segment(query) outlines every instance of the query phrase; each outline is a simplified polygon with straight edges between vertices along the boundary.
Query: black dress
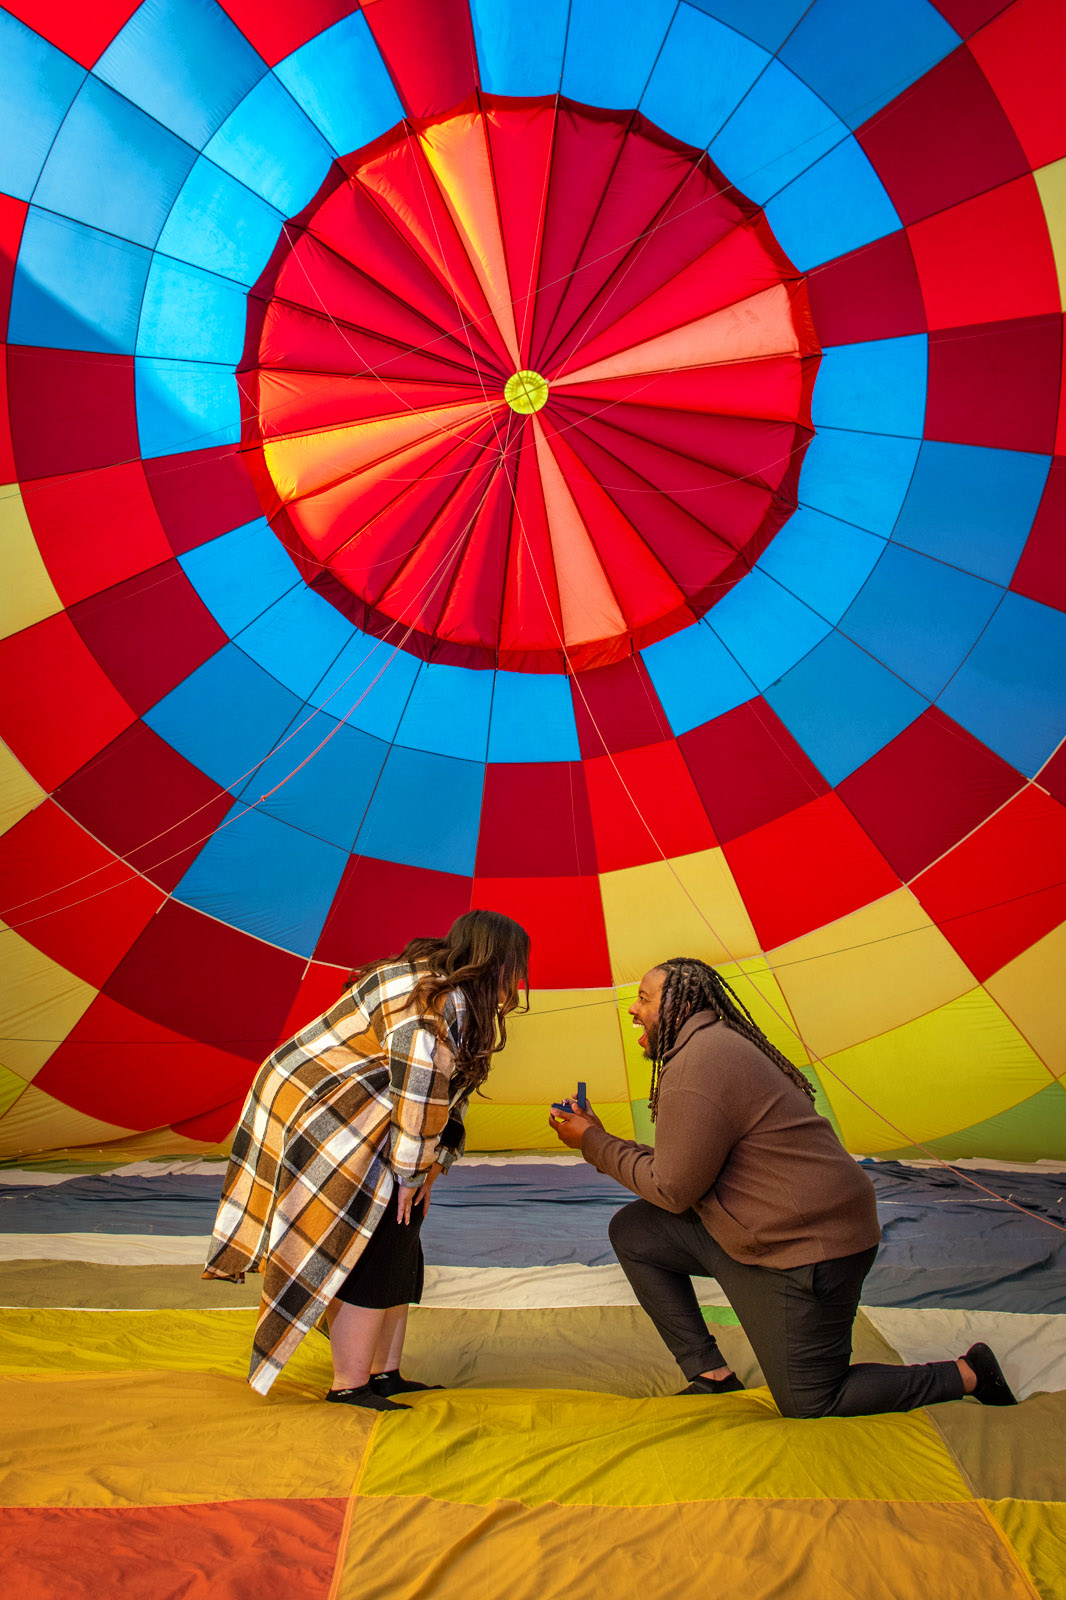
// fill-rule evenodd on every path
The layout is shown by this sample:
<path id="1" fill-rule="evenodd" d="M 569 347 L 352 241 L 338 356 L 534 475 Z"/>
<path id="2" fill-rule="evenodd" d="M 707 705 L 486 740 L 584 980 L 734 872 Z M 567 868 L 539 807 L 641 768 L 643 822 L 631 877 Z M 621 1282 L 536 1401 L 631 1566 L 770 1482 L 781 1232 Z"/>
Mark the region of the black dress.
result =
<path id="1" fill-rule="evenodd" d="M 393 1192 L 384 1214 L 362 1254 L 337 1293 L 336 1299 L 364 1308 L 385 1309 L 401 1305 L 418 1303 L 422 1295 L 424 1280 L 424 1259 L 420 1237 L 425 1208 L 419 1199 L 415 1201 L 408 1224 L 397 1220 L 397 1194 Z"/>

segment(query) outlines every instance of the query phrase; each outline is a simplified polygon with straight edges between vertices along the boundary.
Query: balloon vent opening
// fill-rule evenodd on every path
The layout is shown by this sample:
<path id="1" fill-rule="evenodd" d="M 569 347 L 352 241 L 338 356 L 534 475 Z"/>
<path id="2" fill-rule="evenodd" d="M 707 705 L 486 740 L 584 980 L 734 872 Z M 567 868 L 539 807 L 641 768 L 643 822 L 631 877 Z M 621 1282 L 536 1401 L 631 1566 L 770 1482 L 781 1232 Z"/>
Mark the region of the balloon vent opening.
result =
<path id="1" fill-rule="evenodd" d="M 530 369 L 521 369 L 511 375 L 504 386 L 504 397 L 514 412 L 524 415 L 533 414 L 541 409 L 548 399 L 549 387 L 547 380 L 537 372 Z"/>

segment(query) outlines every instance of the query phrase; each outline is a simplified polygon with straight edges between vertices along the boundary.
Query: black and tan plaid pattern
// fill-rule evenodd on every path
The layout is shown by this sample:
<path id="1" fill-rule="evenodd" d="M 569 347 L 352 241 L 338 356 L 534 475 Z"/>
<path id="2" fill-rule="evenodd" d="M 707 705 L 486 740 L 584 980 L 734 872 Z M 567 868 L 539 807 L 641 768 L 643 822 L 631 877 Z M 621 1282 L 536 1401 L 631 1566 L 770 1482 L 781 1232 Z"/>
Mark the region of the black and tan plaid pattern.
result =
<path id="1" fill-rule="evenodd" d="M 314 1327 L 366 1246 L 393 1195 L 396 1183 L 419 1186 L 434 1159 L 445 1152 L 438 1142 L 450 1120 L 461 1122 L 467 1096 L 450 1088 L 464 1005 L 460 990 L 448 997 L 444 1014 L 449 1043 L 439 1040 L 427 1017 L 412 1013 L 411 996 L 420 972 L 399 963 L 373 972 L 344 994 L 337 1004 L 266 1060 L 250 1090 L 235 1138 L 204 1276 L 242 1281 L 247 1270 L 262 1270 L 264 1283 L 249 1376 L 252 1387 L 264 1394 L 304 1336 Z"/>

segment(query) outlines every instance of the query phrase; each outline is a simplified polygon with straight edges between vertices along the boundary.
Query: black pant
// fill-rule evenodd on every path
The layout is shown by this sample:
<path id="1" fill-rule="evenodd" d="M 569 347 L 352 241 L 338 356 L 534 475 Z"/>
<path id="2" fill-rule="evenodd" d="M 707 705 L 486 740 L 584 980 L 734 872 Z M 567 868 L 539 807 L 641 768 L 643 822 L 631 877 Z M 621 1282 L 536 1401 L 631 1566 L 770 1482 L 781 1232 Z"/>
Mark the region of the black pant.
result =
<path id="1" fill-rule="evenodd" d="M 702 1316 L 691 1281 L 692 1274 L 717 1278 L 752 1346 L 766 1382 L 782 1415 L 793 1417 L 850 1416 L 909 1410 L 928 1404 L 962 1398 L 963 1380 L 954 1360 L 907 1367 L 851 1363 L 851 1333 L 862 1284 L 876 1256 L 876 1247 L 847 1257 L 786 1269 L 743 1264 L 730 1257 L 707 1231 L 694 1210 L 677 1216 L 640 1199 L 616 1212 L 608 1229 L 613 1247 L 641 1306 L 648 1314 L 687 1378 L 727 1365 Z"/>

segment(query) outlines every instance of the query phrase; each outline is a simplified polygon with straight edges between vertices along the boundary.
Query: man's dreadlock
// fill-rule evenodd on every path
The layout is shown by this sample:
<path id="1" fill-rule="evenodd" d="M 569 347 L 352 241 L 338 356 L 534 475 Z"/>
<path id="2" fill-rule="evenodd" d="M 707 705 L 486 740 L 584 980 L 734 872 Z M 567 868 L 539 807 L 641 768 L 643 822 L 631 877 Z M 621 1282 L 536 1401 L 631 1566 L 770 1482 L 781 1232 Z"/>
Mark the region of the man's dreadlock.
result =
<path id="1" fill-rule="evenodd" d="M 653 1059 L 650 1104 L 651 1121 L 656 1121 L 662 1067 L 666 1056 L 673 1047 L 684 1022 L 701 1010 L 711 1010 L 725 1024 L 751 1041 L 814 1101 L 814 1090 L 806 1076 L 774 1046 L 754 1021 L 744 1004 L 715 969 L 697 958 L 671 958 L 656 967 L 666 974 L 661 993 L 655 1054 Z"/>

